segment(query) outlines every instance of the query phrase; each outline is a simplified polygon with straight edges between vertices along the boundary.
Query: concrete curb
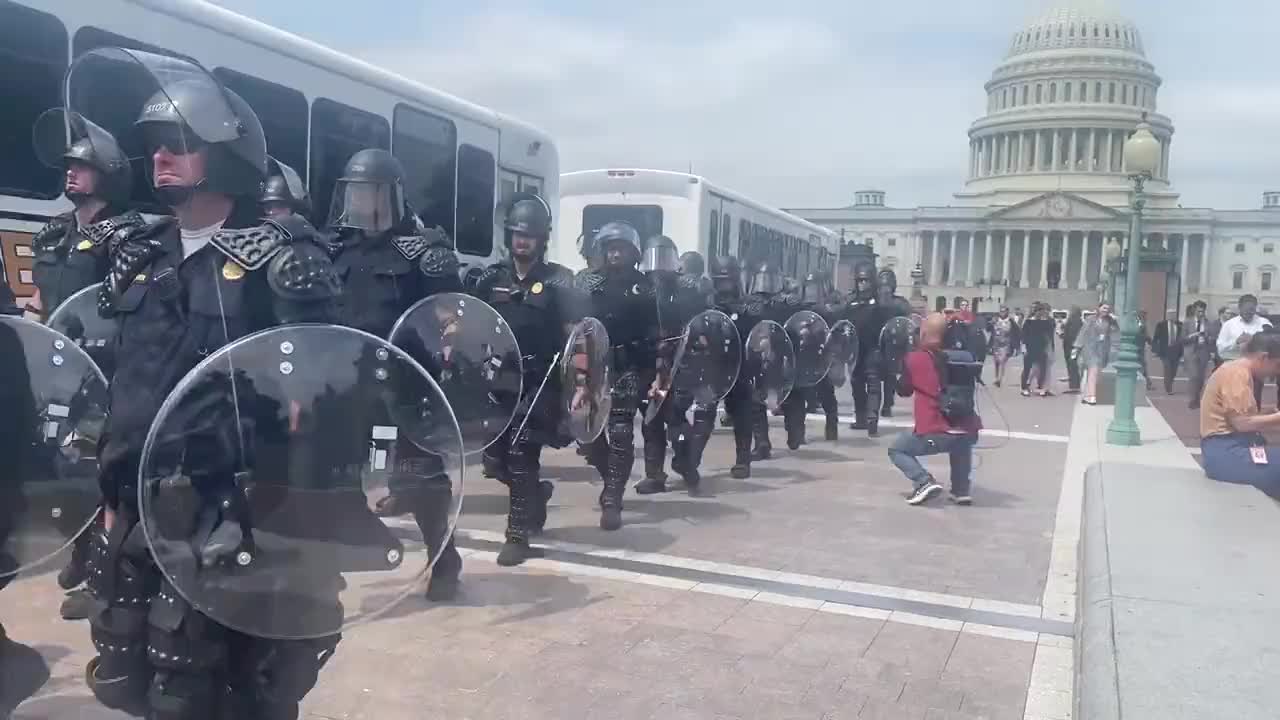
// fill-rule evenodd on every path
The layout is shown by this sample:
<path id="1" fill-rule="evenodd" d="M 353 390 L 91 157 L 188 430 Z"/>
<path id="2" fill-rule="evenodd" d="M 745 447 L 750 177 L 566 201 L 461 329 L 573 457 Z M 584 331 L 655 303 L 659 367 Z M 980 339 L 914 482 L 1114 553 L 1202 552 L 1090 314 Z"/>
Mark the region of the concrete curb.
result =
<path id="1" fill-rule="evenodd" d="M 1075 717 L 1093 720 L 1119 720 L 1121 716 L 1114 622 L 1111 572 L 1106 519 L 1102 465 L 1095 463 L 1086 470 L 1084 481 L 1084 507 L 1079 555 L 1077 626 L 1075 649 Z"/>

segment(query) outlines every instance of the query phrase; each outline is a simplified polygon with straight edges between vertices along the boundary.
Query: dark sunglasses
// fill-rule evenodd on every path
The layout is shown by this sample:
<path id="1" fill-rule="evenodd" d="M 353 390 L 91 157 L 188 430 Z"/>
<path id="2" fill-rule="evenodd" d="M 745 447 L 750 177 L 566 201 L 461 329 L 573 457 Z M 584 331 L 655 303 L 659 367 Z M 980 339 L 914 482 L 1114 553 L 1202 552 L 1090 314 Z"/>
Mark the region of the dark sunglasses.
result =
<path id="1" fill-rule="evenodd" d="M 152 155 L 162 147 L 170 153 L 176 156 L 186 155 L 200 150 L 205 147 L 206 143 L 193 133 L 187 132 L 180 128 L 171 126 L 149 129 L 145 138 L 147 154 Z"/>

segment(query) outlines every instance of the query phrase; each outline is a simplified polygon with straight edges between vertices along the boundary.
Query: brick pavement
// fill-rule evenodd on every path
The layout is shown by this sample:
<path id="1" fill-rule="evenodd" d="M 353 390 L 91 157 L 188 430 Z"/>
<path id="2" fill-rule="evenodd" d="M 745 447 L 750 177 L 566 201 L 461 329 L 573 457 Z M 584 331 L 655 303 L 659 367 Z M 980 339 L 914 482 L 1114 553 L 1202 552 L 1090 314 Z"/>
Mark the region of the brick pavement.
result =
<path id="1" fill-rule="evenodd" d="M 1069 692 L 1027 692 L 1034 678 L 1070 677 L 1070 639 L 955 620 L 925 609 L 908 613 L 682 581 L 673 574 L 608 572 L 580 561 L 539 561 L 515 570 L 497 568 L 488 549 L 470 550 L 459 604 L 433 607 L 415 595 L 388 616 L 350 631 L 305 706 L 309 718 L 673 718 L 843 718 L 1016 719 L 1069 718 Z M 1045 584 L 1066 443 L 1074 398 L 1023 399 L 1009 387 L 994 392 L 1013 430 L 1050 436 L 1037 440 L 984 437 L 973 507 L 908 508 L 900 497 L 907 484 L 884 454 L 897 428 L 875 442 L 842 426 L 839 444 L 820 442 L 821 424 L 809 424 L 811 444 L 794 453 L 786 450 L 781 426 L 772 429 L 776 459 L 758 464 L 747 482 L 730 479 L 731 435 L 718 431 L 705 462 L 706 497 L 690 497 L 682 491 L 644 498 L 627 494 L 624 530 L 607 535 L 597 528 L 598 480 L 570 450 L 547 454 L 545 470 L 559 482 L 546 540 L 587 547 L 659 553 L 687 564 L 814 576 L 833 587 L 948 604 L 1017 614 L 1039 605 Z M 86 626 L 54 619 L 59 595 L 49 574 L 17 581 L 0 593 L 0 617 L 15 640 L 0 655 L 0 710 L 28 698 L 24 717 L 94 717 L 80 674 L 91 652 Z M 500 531 L 506 502 L 500 484 L 477 478 L 469 481 L 461 527 Z M 988 428 L 1006 429 L 998 413 L 988 412 Z M 910 420 L 901 401 L 897 421 Z M 944 475 L 945 459 L 929 465 Z"/>

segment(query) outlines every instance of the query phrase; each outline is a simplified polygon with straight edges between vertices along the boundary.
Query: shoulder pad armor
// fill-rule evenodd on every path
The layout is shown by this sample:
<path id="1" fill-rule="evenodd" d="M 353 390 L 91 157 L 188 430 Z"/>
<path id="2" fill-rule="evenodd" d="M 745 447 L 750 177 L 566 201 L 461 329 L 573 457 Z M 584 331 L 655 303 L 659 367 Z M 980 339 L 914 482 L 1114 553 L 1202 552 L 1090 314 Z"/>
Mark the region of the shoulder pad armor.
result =
<path id="1" fill-rule="evenodd" d="M 50 251 L 57 247 L 65 236 L 72 223 L 70 214 L 62 214 L 54 217 L 39 230 L 31 239 L 31 247 L 37 251 Z"/>
<path id="2" fill-rule="evenodd" d="M 334 298 L 341 294 L 341 285 L 325 250 L 313 242 L 299 242 L 282 246 L 272 255 L 267 273 L 268 284 L 277 295 L 293 301 L 321 301 Z"/>
<path id="3" fill-rule="evenodd" d="M 417 235 L 410 236 L 400 236 L 394 237 L 391 241 L 392 246 L 407 260 L 413 261 L 417 259 L 428 249 L 429 245 L 427 241 L 424 237 Z"/>
<path id="4" fill-rule="evenodd" d="M 176 221 L 173 217 L 165 217 L 150 223 L 145 222 L 121 228 L 113 239 L 109 254 L 110 266 L 99 294 L 99 309 L 105 318 L 114 313 L 114 303 L 131 285 L 140 271 L 165 251 L 162 235 L 174 228 Z"/>
<path id="5" fill-rule="evenodd" d="M 765 309 L 765 305 L 764 302 L 757 298 L 752 298 L 747 300 L 743 308 L 745 313 L 753 317 L 763 317 Z"/>
<path id="6" fill-rule="evenodd" d="M 696 279 L 687 275 L 680 275 L 678 281 L 678 285 L 681 290 L 695 292 L 701 292 L 701 283 Z"/>
<path id="7" fill-rule="evenodd" d="M 260 225 L 247 228 L 218 230 L 209 242 L 230 259 L 249 272 L 264 267 L 280 249 L 293 243 L 293 235 L 278 221 L 271 219 Z"/>
<path id="8" fill-rule="evenodd" d="M 126 236 L 128 229 L 144 225 L 145 221 L 140 214 L 135 211 L 128 212 L 93 223 L 81 229 L 81 233 L 95 246 L 100 246 L 106 243 L 109 249 L 117 244 Z"/>
<path id="9" fill-rule="evenodd" d="M 552 287 L 572 287 L 574 284 L 574 275 L 567 267 L 553 262 L 547 262 L 546 264 L 548 271 L 544 283 Z"/>
<path id="10" fill-rule="evenodd" d="M 605 287 L 605 277 L 601 274 L 593 271 L 585 270 L 576 275 L 574 281 L 574 285 L 576 289 L 591 293 L 597 292 L 601 290 Z"/>
<path id="11" fill-rule="evenodd" d="M 486 288 L 490 285 L 496 282 L 505 275 L 506 267 L 503 263 L 494 263 L 485 268 L 477 281 L 477 288 Z"/>
<path id="12" fill-rule="evenodd" d="M 429 246 L 421 254 L 419 261 L 419 270 L 428 277 L 435 278 L 450 276 L 458 277 L 460 268 L 459 263 L 453 250 L 446 246 Z"/>

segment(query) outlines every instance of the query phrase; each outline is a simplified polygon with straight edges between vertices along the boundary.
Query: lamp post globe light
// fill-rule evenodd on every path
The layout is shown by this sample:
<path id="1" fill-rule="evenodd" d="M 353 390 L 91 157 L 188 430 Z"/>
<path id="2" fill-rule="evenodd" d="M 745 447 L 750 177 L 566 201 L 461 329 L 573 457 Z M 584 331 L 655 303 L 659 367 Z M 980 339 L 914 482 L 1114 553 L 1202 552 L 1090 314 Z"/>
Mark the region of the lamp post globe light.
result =
<path id="1" fill-rule="evenodd" d="M 1146 201 L 1144 193 L 1145 183 L 1152 178 L 1159 165 L 1161 148 L 1145 119 L 1124 144 L 1123 154 L 1124 162 L 1134 186 L 1132 202 L 1132 216 L 1127 255 L 1125 276 L 1124 311 L 1121 328 L 1121 342 L 1115 365 L 1117 374 L 1114 416 L 1107 430 L 1107 442 L 1113 445 L 1136 446 L 1141 443 L 1140 432 L 1135 420 L 1137 373 L 1139 369 L 1138 324 L 1138 306 L 1142 228 L 1142 216 Z"/>

